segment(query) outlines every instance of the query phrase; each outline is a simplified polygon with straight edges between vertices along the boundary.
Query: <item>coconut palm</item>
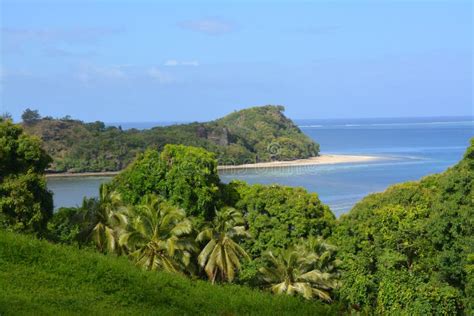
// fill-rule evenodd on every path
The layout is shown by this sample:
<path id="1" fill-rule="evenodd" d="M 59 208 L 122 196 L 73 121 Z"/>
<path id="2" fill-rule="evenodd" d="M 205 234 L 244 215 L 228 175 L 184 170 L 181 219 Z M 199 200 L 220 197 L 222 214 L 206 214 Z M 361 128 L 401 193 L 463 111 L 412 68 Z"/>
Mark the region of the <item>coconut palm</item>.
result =
<path id="1" fill-rule="evenodd" d="M 118 237 L 121 231 L 127 222 L 126 211 L 127 213 L 127 208 L 123 203 L 120 194 L 114 191 L 110 191 L 108 185 L 102 185 L 100 188 L 100 196 L 98 201 L 94 200 L 84 201 L 84 206 L 87 210 L 87 216 L 91 223 L 89 229 L 89 237 L 96 245 L 99 251 L 106 252 L 104 251 L 121 253 L 123 249 L 119 246 Z"/>
<path id="2" fill-rule="evenodd" d="M 337 276 L 339 275 L 338 268 L 340 264 L 340 260 L 336 258 L 336 247 L 328 243 L 321 237 L 317 237 L 309 236 L 306 240 L 302 240 L 298 248 L 300 251 L 311 254 L 313 256 L 314 260 L 313 264 L 315 268 L 323 272 L 333 273 Z"/>
<path id="3" fill-rule="evenodd" d="M 192 252 L 196 250 L 195 243 L 189 235 L 192 231 L 192 225 L 190 220 L 186 218 L 185 211 L 160 200 L 156 195 L 149 195 L 144 198 L 144 202 L 132 209 L 129 213 L 129 220 L 127 231 L 123 232 L 120 237 L 120 244 L 128 249 L 130 255 L 135 261 L 139 265 L 149 270 L 163 270 L 171 272 L 181 272 L 189 265 Z"/>
<path id="4" fill-rule="evenodd" d="M 263 256 L 266 262 L 266 266 L 259 269 L 263 282 L 268 285 L 269 289 L 276 294 L 301 295 L 307 299 L 318 297 L 325 301 L 331 302 L 330 291 L 337 286 L 336 275 L 331 273 L 321 271 L 315 268 L 318 258 L 316 254 L 305 251 L 300 247 L 291 247 L 287 249 L 275 252 L 269 251 Z"/>
<path id="5" fill-rule="evenodd" d="M 242 213 L 235 209 L 231 208 L 225 208 L 215 213 L 216 215 L 212 222 L 208 223 L 205 228 L 197 236 L 196 241 L 201 242 L 207 242 L 198 257 L 198 263 L 203 269 L 213 284 L 217 278 L 231 282 L 235 276 L 235 272 L 241 268 L 241 259 L 249 259 L 248 255 L 245 251 L 236 241 L 240 238 L 251 237 L 245 229 Z"/>

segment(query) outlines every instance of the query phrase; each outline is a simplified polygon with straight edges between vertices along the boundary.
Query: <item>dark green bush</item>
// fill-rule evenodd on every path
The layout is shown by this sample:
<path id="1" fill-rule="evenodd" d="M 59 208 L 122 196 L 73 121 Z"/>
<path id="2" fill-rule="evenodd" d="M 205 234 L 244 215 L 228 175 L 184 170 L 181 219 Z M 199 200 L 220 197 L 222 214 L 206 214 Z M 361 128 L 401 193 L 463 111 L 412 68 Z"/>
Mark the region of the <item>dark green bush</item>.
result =
<path id="1" fill-rule="evenodd" d="M 41 143 L 39 139 L 24 134 L 23 129 L 9 120 L 0 120 L 0 228 L 5 228 L 16 231 L 41 234 L 45 233 L 47 222 L 53 213 L 53 202 L 51 192 L 47 190 L 44 171 L 52 160 L 41 147 Z"/>
<path id="2" fill-rule="evenodd" d="M 337 225 L 332 240 L 339 248 L 339 252 L 343 262 L 343 285 L 340 291 L 341 298 L 356 308 L 375 311 L 380 314 L 437 315 L 470 314 L 472 310 L 472 265 L 469 260 L 474 252 L 474 157 L 474 138 L 462 161 L 442 174 L 429 176 L 418 182 L 412 182 L 393 186 L 384 192 L 370 195 L 357 204 L 348 214 L 342 216 Z"/>

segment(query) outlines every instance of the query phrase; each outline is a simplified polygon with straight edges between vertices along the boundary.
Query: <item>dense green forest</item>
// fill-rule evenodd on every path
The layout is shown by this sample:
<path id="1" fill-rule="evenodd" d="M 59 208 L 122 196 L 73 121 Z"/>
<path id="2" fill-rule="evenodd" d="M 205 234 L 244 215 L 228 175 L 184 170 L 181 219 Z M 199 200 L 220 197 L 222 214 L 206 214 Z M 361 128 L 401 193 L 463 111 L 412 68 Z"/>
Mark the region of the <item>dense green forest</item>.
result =
<path id="1" fill-rule="evenodd" d="M 280 106 L 263 106 L 241 110 L 211 122 L 183 124 L 152 128 L 148 130 L 123 130 L 119 127 L 106 126 L 103 122 L 86 123 L 66 117 L 61 119 L 54 119 L 50 117 L 41 117 L 37 111 L 27 109 L 22 116 L 25 131 L 42 139 L 46 152 L 54 159 L 49 171 L 58 172 L 88 172 L 117 171 L 123 169 L 132 161 L 136 154 L 142 152 L 147 148 L 163 149 L 165 144 L 181 144 L 201 147 L 216 154 L 219 164 L 226 165 L 261 162 L 276 160 L 290 160 L 318 156 L 319 146 L 301 132 L 299 128 L 289 119 L 283 115 L 284 108 Z"/>
<path id="2" fill-rule="evenodd" d="M 412 182 L 396 185 L 381 193 L 369 195 L 361 201 L 347 214 L 342 216 L 331 239 L 338 247 L 342 264 L 344 286 L 340 290 L 341 298 L 355 306 L 381 314 L 396 314 L 399 310 L 408 315 L 452 315 L 464 313 L 471 316 L 474 312 L 474 265 L 474 138 L 462 161 L 442 174 L 428 176 L 418 182 Z"/>
<path id="3" fill-rule="evenodd" d="M 252 185 L 242 182 L 221 183 L 218 175 L 216 154 L 202 148 L 169 144 L 158 150 L 151 148 L 137 155 L 136 159 L 110 183 L 101 187 L 99 198 L 85 199 L 81 207 L 61 209 L 52 216 L 50 205 L 36 202 L 49 195 L 40 181 L 35 185 L 10 184 L 10 180 L 33 174 L 41 181 L 47 158 L 36 139 L 21 133 L 21 128 L 8 122 L 0 122 L 0 142 L 6 145 L 1 153 L 0 195 L 0 223 L 0 285 L 8 290 L 0 294 L 0 311 L 12 313 L 37 311 L 47 313 L 63 312 L 78 313 L 94 312 L 139 313 L 161 312 L 171 314 L 326 314 L 356 313 L 380 315 L 473 315 L 474 309 L 474 138 L 460 162 L 443 173 L 426 177 L 420 181 L 395 185 L 383 192 L 367 196 L 338 220 L 316 195 L 303 189 L 276 185 Z M 24 203 L 12 203 L 10 196 L 22 197 L 28 196 Z M 299 298 L 269 297 L 262 292 Z M 31 288 L 37 288 L 40 295 L 32 294 Z M 18 302 L 18 307 L 11 307 L 10 302 Z M 126 264 L 126 257 L 136 266 Z M 75 301 L 81 308 L 73 309 Z"/>

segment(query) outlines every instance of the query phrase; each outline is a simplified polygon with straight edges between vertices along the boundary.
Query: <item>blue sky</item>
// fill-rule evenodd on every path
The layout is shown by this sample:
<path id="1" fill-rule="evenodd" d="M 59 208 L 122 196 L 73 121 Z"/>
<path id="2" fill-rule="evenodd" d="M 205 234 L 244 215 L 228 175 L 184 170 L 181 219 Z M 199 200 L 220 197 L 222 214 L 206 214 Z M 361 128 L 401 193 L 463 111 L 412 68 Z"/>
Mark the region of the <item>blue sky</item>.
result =
<path id="1" fill-rule="evenodd" d="M 46 1 L 2 0 L 1 5 L 1 28 L 0 111 L 8 111 L 18 118 L 26 107 L 38 109 L 41 114 L 57 117 L 68 115 L 84 120 L 121 121 L 185 121 L 213 119 L 232 111 L 254 105 L 275 104 L 285 105 L 287 115 L 293 118 L 336 118 L 473 115 L 472 18 L 473 10 L 471 1 L 174 1 Z"/>

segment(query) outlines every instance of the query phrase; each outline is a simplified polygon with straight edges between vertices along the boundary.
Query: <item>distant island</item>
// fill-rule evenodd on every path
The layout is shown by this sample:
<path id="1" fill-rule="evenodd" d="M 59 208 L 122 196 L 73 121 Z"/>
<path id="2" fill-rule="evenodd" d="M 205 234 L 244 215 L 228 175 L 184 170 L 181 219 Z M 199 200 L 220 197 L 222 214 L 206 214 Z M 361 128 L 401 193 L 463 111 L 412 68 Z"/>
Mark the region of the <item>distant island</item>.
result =
<path id="1" fill-rule="evenodd" d="M 166 144 L 180 144 L 201 147 L 215 154 L 219 165 L 241 165 L 275 161 L 287 161 L 317 157 L 319 153 L 319 145 L 307 136 L 288 118 L 283 114 L 284 106 L 268 106 L 254 107 L 234 112 L 222 118 L 210 122 L 182 124 L 156 127 L 145 130 L 123 130 L 119 127 L 109 126 L 100 121 L 88 123 L 67 117 L 59 119 L 48 117 L 41 117 L 37 111 L 28 110 L 24 112 L 22 125 L 27 133 L 39 137 L 43 142 L 43 147 L 54 160 L 47 172 L 58 173 L 108 172 L 123 170 L 133 159 L 137 153 L 142 152 L 147 148 L 163 149 Z"/>

